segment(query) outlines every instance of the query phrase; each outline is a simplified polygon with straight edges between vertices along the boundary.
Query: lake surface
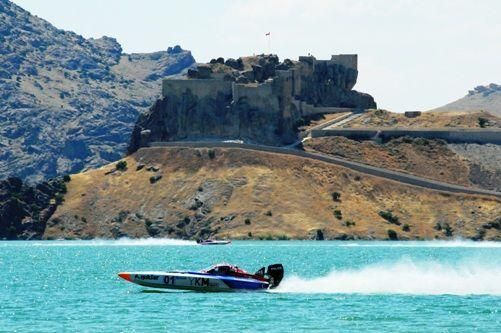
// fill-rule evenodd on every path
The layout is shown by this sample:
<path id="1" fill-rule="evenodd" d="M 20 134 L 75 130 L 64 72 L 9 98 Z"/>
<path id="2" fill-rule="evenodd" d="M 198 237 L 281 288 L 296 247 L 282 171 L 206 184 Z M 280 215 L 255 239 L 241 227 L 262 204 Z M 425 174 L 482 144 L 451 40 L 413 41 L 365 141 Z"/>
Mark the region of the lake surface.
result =
<path id="1" fill-rule="evenodd" d="M 384 242 L 286 241 L 240 241 L 228 246 L 198 246 L 194 242 L 170 240 L 122 240 L 113 241 L 60 241 L 0 242 L 0 332 L 236 332 L 294 332 L 311 331 L 318 332 L 383 331 L 404 332 L 501 332 L 501 243 L 445 242 Z M 116 274 L 121 271 L 191 269 L 202 269 L 219 262 L 229 262 L 251 271 L 272 263 L 283 263 L 287 272 L 280 288 L 270 292 L 206 293 L 188 292 L 144 292 L 145 288 L 120 280 Z"/>

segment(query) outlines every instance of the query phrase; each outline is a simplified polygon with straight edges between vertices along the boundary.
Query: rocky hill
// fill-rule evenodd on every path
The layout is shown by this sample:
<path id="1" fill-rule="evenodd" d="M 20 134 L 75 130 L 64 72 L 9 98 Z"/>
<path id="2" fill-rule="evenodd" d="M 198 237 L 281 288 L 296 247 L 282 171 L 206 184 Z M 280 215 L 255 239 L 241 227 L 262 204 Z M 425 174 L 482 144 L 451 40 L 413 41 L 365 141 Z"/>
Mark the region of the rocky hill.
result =
<path id="1" fill-rule="evenodd" d="M 46 21 L 31 14 L 7 0 L 0 0 L 0 173 L 3 177 L 15 175 L 28 180 L 39 180 L 59 174 L 73 173 L 85 168 L 98 166 L 118 159 L 125 152 L 132 128 L 140 112 L 145 111 L 160 94 L 161 80 L 166 76 L 179 73 L 195 63 L 191 53 L 177 46 L 164 51 L 147 54 L 125 54 L 117 41 L 112 38 L 86 39 L 75 33 L 58 29 Z"/>
<path id="2" fill-rule="evenodd" d="M 217 149 L 170 148 L 143 148 L 124 159 L 121 165 L 114 164 L 72 176 L 62 203 L 48 222 L 45 231 L 39 236 L 48 239 L 69 238 L 164 237 L 191 238 L 212 236 L 248 239 L 285 239 L 289 238 L 312 239 L 441 239 L 459 237 L 478 239 L 501 239 L 501 201 L 493 197 L 441 193 L 361 174 L 342 167 L 300 157 L 232 148 Z"/>
<path id="3" fill-rule="evenodd" d="M 434 111 L 475 111 L 482 110 L 487 111 L 501 117 L 501 85 L 492 83 L 486 86 L 478 86 L 468 92 L 468 94 L 462 98 L 438 108 L 434 109 Z"/>

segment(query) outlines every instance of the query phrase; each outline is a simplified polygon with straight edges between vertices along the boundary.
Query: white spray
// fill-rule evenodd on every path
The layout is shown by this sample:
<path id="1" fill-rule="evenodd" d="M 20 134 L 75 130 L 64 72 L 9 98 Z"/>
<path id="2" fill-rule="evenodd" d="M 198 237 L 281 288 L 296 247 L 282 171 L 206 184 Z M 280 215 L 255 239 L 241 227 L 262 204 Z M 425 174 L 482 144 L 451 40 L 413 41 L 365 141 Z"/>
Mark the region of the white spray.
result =
<path id="1" fill-rule="evenodd" d="M 474 262 L 464 263 L 453 266 L 436 262 L 413 262 L 409 260 L 404 260 L 391 264 L 379 264 L 367 266 L 356 270 L 335 270 L 323 277 L 304 279 L 297 276 L 287 277 L 275 291 L 287 293 L 349 293 L 372 294 L 399 294 L 422 295 L 439 295 L 443 294 L 462 295 L 484 294 L 489 295 L 501 295 L 501 267 L 497 265 L 487 265 Z"/>

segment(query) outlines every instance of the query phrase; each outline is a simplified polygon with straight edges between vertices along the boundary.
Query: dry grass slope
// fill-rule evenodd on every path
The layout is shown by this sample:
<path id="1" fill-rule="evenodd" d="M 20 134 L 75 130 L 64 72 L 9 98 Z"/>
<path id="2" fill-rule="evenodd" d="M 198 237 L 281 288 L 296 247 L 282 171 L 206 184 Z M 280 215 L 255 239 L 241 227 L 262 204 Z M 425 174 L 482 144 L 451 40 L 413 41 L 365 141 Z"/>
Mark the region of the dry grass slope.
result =
<path id="1" fill-rule="evenodd" d="M 394 113 L 384 110 L 371 110 L 362 116 L 341 126 L 344 127 L 362 128 L 379 127 L 393 127 L 416 128 L 441 128 L 445 127 L 458 128 L 479 128 L 482 126 L 493 128 L 501 128 L 501 118 L 484 111 L 458 111 L 436 112 L 423 112 L 420 117 L 412 118 L 407 118 L 401 113 Z"/>
<path id="2" fill-rule="evenodd" d="M 211 235 L 234 238 L 313 238 L 320 229 L 325 238 L 348 239 L 388 239 L 388 230 L 395 230 L 400 239 L 428 239 L 452 237 L 474 237 L 488 239 L 500 239 L 499 229 L 481 226 L 496 220 L 501 214 L 501 202 L 496 198 L 438 193 L 362 174 L 325 163 L 297 157 L 235 149 L 147 148 L 126 158 L 128 169 L 104 175 L 115 168 L 115 164 L 72 176 L 63 205 L 59 207 L 47 227 L 44 238 L 143 237 L 170 237 L 191 238 Z M 389 223 L 378 214 L 383 210 L 390 210 L 399 220 L 400 225 Z M 332 192 L 340 193 L 339 201 L 333 201 Z M 149 180 L 154 175 L 163 176 L 156 180 Z"/>
<path id="3" fill-rule="evenodd" d="M 344 137 L 322 137 L 308 140 L 303 144 L 306 151 L 319 152 L 348 159 L 354 161 L 389 169 L 408 173 L 428 178 L 465 186 L 472 186 L 469 177 L 470 170 L 468 163 L 457 154 L 448 148 L 445 142 L 438 140 L 431 140 L 419 138 L 415 139 L 406 137 L 394 139 L 388 142 L 380 144 L 373 141 L 361 141 L 351 140 Z"/>

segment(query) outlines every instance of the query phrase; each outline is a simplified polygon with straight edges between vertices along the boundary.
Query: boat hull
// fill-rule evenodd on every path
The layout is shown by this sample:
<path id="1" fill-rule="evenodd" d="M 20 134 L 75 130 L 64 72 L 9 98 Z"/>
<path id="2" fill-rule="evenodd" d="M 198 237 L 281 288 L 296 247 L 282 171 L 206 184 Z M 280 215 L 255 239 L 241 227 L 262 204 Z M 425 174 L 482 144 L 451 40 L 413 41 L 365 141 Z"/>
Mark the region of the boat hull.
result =
<path id="1" fill-rule="evenodd" d="M 198 243 L 200 245 L 226 245 L 231 244 L 231 241 L 203 241 Z"/>
<path id="2" fill-rule="evenodd" d="M 145 287 L 166 289 L 183 290 L 190 290 L 206 292 L 223 291 L 254 290 L 266 290 L 269 286 L 269 282 L 252 279 L 242 278 L 227 276 L 217 276 L 196 272 L 125 272 L 117 274 L 122 278 L 128 281 Z"/>

